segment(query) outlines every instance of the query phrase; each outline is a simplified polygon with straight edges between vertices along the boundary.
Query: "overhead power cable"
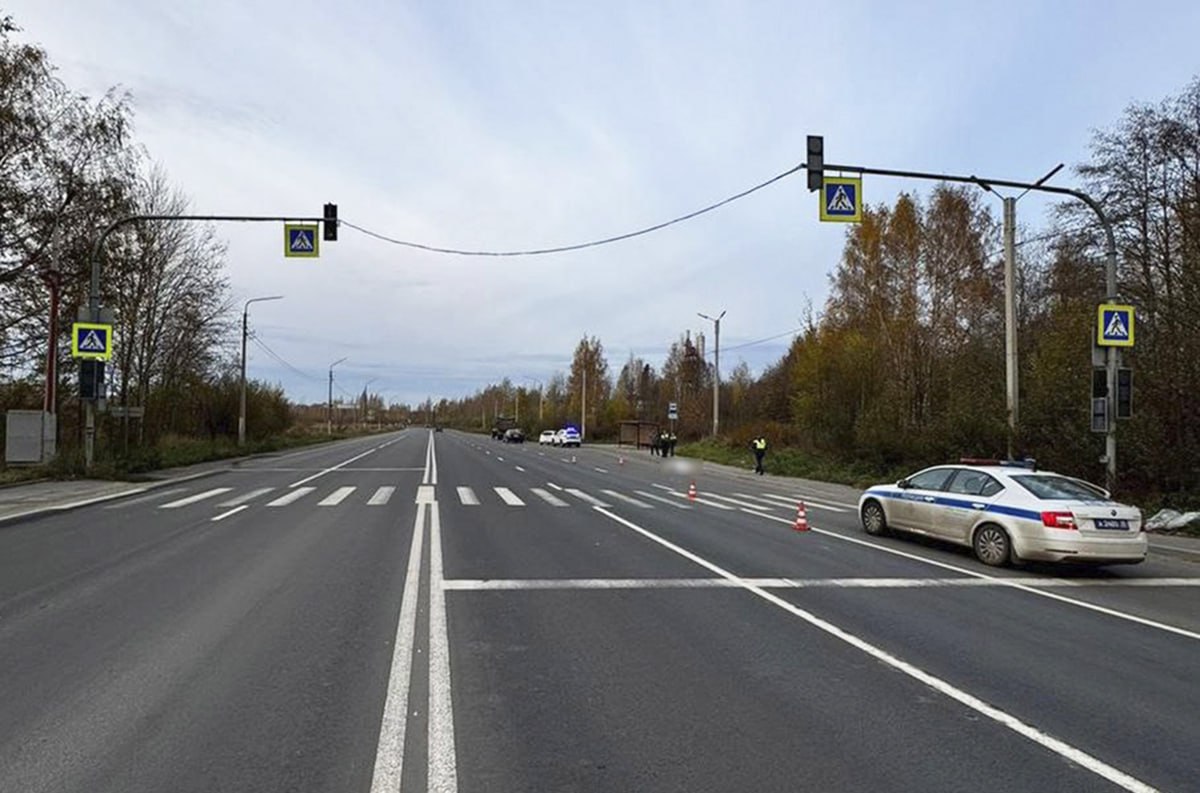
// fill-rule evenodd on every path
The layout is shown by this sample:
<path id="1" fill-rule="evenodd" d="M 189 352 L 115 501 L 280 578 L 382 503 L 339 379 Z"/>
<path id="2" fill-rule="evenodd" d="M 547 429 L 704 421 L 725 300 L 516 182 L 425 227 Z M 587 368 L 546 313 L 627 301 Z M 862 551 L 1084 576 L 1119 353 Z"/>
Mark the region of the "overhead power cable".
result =
<path id="1" fill-rule="evenodd" d="M 304 372 L 296 367 L 276 353 L 264 342 L 255 335 L 251 335 L 250 338 L 253 342 L 277 362 L 294 373 L 302 377 L 315 381 L 321 381 L 323 378 Z"/>
<path id="2" fill-rule="evenodd" d="M 445 247 L 397 239 L 365 228 L 342 219 L 339 224 L 374 238 L 390 244 L 441 254 L 477 257 L 509 257 L 532 256 L 563 253 L 601 246 L 645 235 L 694 218 L 746 197 L 775 183 L 803 169 L 803 163 L 756 185 L 715 203 L 669 220 L 629 232 L 581 243 L 533 249 L 500 251 L 490 250 L 473 250 Z"/>

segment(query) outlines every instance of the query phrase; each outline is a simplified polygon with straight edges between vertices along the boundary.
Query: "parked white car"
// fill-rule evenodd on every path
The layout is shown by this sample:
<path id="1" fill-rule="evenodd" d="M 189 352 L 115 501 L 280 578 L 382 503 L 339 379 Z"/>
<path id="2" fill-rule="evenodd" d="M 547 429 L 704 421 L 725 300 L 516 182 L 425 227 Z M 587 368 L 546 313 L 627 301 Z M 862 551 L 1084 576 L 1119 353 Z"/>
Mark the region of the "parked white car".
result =
<path id="1" fill-rule="evenodd" d="M 555 440 L 556 431 L 550 430 L 544 430 L 540 433 L 538 441 L 539 445 L 553 445 Z"/>
<path id="2" fill-rule="evenodd" d="M 860 498 L 859 511 L 864 531 L 875 536 L 894 530 L 920 534 L 971 547 L 979 561 L 996 567 L 1019 560 L 1068 561 L 1101 564 L 1144 562 L 1148 546 L 1139 509 L 1113 501 L 1101 487 L 1049 471 L 1036 471 L 1031 464 L 1002 464 L 998 461 L 964 460 L 962 464 L 930 467 L 893 484 L 870 487 Z"/>

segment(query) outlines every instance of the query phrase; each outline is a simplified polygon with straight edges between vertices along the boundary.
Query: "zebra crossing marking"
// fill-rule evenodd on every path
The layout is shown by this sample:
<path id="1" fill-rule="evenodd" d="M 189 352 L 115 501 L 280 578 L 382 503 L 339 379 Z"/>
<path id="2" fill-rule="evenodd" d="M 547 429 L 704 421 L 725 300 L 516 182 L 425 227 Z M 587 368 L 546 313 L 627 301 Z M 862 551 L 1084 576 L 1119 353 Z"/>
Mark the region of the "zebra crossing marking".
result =
<path id="1" fill-rule="evenodd" d="M 218 504 L 218 507 L 226 508 L 239 506 L 275 490 L 275 487 L 264 487 L 252 490 Z"/>
<path id="2" fill-rule="evenodd" d="M 205 500 L 229 492 L 233 488 L 225 487 L 220 487 L 189 496 L 161 505 L 159 509 L 175 509 Z"/>
<path id="3" fill-rule="evenodd" d="M 620 500 L 637 507 L 649 509 L 653 507 L 649 504 L 616 491 L 607 489 L 601 490 L 601 492 L 616 499 Z"/>
<path id="4" fill-rule="evenodd" d="M 306 486 L 296 488 L 282 496 L 266 504 L 267 507 L 280 507 L 288 505 L 304 497 L 313 492 L 317 488 L 310 486 Z"/>
<path id="5" fill-rule="evenodd" d="M 561 499 L 542 488 L 530 488 L 532 492 L 544 501 L 554 507 L 568 507 L 569 503 Z"/>
<path id="6" fill-rule="evenodd" d="M 367 502 L 368 506 L 379 506 L 386 505 L 390 500 L 396 490 L 396 486 L 382 486 L 377 489 Z"/>
<path id="7" fill-rule="evenodd" d="M 494 487 L 493 489 L 500 498 L 509 506 L 525 506 L 525 502 L 507 487 Z"/>
<path id="8" fill-rule="evenodd" d="M 354 486 L 344 486 L 338 488 L 325 498 L 318 502 L 318 506 L 337 506 L 358 488 Z"/>

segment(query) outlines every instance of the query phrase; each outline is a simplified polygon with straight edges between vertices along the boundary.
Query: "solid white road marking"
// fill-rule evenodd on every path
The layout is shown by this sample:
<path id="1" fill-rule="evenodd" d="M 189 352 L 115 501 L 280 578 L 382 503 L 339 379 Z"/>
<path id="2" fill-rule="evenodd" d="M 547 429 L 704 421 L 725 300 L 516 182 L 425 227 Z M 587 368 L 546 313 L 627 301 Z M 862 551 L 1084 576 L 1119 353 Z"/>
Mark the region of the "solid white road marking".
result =
<path id="1" fill-rule="evenodd" d="M 225 487 L 216 488 L 161 505 L 159 509 L 175 509 L 195 503 L 229 492 L 233 488 Z"/>
<path id="2" fill-rule="evenodd" d="M 551 488 L 561 492 L 563 489 L 562 487 L 552 482 L 547 482 L 547 485 Z"/>
<path id="3" fill-rule="evenodd" d="M 454 719 L 453 712 L 446 602 L 443 585 L 444 575 L 439 509 L 436 502 L 430 506 L 430 610 L 428 736 L 428 763 L 427 790 L 431 793 L 457 793 L 457 778 Z"/>
<path id="4" fill-rule="evenodd" d="M 366 451 L 333 466 L 322 470 L 310 476 L 291 484 L 289 487 L 297 487 L 305 484 L 329 473 L 340 469 L 349 464 L 376 452 L 378 449 L 372 448 Z"/>
<path id="5" fill-rule="evenodd" d="M 569 506 L 568 502 L 563 500 L 541 488 L 530 488 L 532 492 L 550 505 L 557 507 L 565 507 Z"/>
<path id="6" fill-rule="evenodd" d="M 565 492 L 574 496 L 579 499 L 584 501 L 594 506 L 601 507 L 605 507 L 609 506 L 604 502 L 576 488 L 566 488 Z"/>
<path id="7" fill-rule="evenodd" d="M 337 506 L 358 488 L 351 486 L 344 486 L 338 488 L 325 498 L 318 502 L 318 506 Z"/>
<path id="8" fill-rule="evenodd" d="M 316 489 L 315 487 L 299 487 L 268 503 L 266 507 L 280 507 L 288 505 L 302 498 Z"/>
<path id="9" fill-rule="evenodd" d="M 400 791 L 403 766 L 405 737 L 408 714 L 408 700 L 411 686 L 412 666 L 425 518 L 427 505 L 418 504 L 400 609 L 390 671 L 370 793 L 395 793 Z"/>
<path id="10" fill-rule="evenodd" d="M 435 493 L 435 488 L 431 485 L 419 485 L 414 503 L 421 504 L 423 503 L 428 504 L 436 502 Z"/>
<path id="11" fill-rule="evenodd" d="M 686 510 L 691 508 L 690 506 L 659 496 L 640 490 L 635 490 L 634 492 L 643 497 L 680 509 Z"/>
<path id="12" fill-rule="evenodd" d="M 456 490 L 461 504 L 465 506 L 470 506 L 479 505 L 479 500 L 471 487 L 459 486 Z"/>
<path id="13" fill-rule="evenodd" d="M 275 490 L 275 487 L 264 487 L 252 490 L 218 504 L 217 507 L 230 507 L 239 506 Z"/>
<path id="14" fill-rule="evenodd" d="M 443 581 L 447 591 L 538 590 L 572 590 L 722 588 L 740 587 L 742 581 L 766 589 L 840 588 L 851 589 L 981 588 L 1005 586 L 1004 581 L 972 578 L 838 578 L 821 579 L 744 578 L 734 581 L 724 578 L 652 578 L 648 579 L 451 579 Z M 1126 579 L 1094 581 L 1052 578 L 1023 579 L 1025 585 L 1050 588 L 1059 587 L 1200 587 L 1200 578 Z"/>
<path id="15" fill-rule="evenodd" d="M 606 474 L 610 472 L 606 469 L 599 467 L 593 467 L 596 472 L 604 473 Z"/>
<path id="16" fill-rule="evenodd" d="M 1085 752 L 1036 728 L 906 661 L 746 580 L 630 521 L 604 509 L 596 508 L 603 515 L 722 577 L 737 583 L 740 587 L 824 632 L 1011 730 L 1124 789 L 1141 793 L 1153 793 L 1153 787 Z"/>
<path id="17" fill-rule="evenodd" d="M 999 581 L 1006 586 L 1032 594 L 1157 629 L 1200 641 L 1200 633 L 1112 609 L 1055 593 L 1024 585 L 1024 579 L 1015 577 L 997 577 L 966 568 L 924 557 L 868 541 L 843 535 L 836 532 L 809 526 L 812 532 L 926 564 L 977 578 Z M 754 513 L 763 518 L 791 525 L 793 521 L 765 514 Z"/>
<path id="18" fill-rule="evenodd" d="M 638 507 L 650 509 L 653 508 L 651 505 L 628 496 L 616 491 L 607 489 L 603 489 L 601 492 L 612 497 Z"/>
<path id="19" fill-rule="evenodd" d="M 240 505 L 226 512 L 213 517 L 210 522 L 217 522 L 222 520 L 246 509 L 248 509 L 248 505 Z"/>
<path id="20" fill-rule="evenodd" d="M 508 488 L 504 487 L 493 487 L 496 493 L 508 506 L 524 506 L 525 502 Z"/>
<path id="21" fill-rule="evenodd" d="M 386 505 L 390 500 L 396 490 L 396 486 L 380 486 L 367 502 L 368 506 L 379 506 Z"/>

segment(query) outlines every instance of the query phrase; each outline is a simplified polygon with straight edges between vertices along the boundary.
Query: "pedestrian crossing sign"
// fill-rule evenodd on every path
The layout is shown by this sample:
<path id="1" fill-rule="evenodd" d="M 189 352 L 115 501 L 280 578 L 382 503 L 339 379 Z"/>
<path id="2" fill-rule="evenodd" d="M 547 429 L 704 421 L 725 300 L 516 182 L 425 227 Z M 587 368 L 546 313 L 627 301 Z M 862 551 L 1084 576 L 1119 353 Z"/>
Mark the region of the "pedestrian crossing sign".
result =
<path id="1" fill-rule="evenodd" d="M 72 327 L 72 354 L 74 358 L 106 361 L 112 359 L 112 326 L 107 324 L 85 323 L 74 323 Z"/>
<path id="2" fill-rule="evenodd" d="M 825 177 L 820 194 L 820 220 L 828 222 L 862 222 L 862 177 Z"/>
<path id="3" fill-rule="evenodd" d="M 1127 305 L 1103 304 L 1098 306 L 1097 324 L 1097 346 L 1134 347 L 1134 332 L 1135 328 L 1134 307 Z"/>
<path id="4" fill-rule="evenodd" d="M 285 248 L 284 252 L 286 257 L 314 258 L 319 257 L 318 224 L 298 224 L 285 224 Z"/>

